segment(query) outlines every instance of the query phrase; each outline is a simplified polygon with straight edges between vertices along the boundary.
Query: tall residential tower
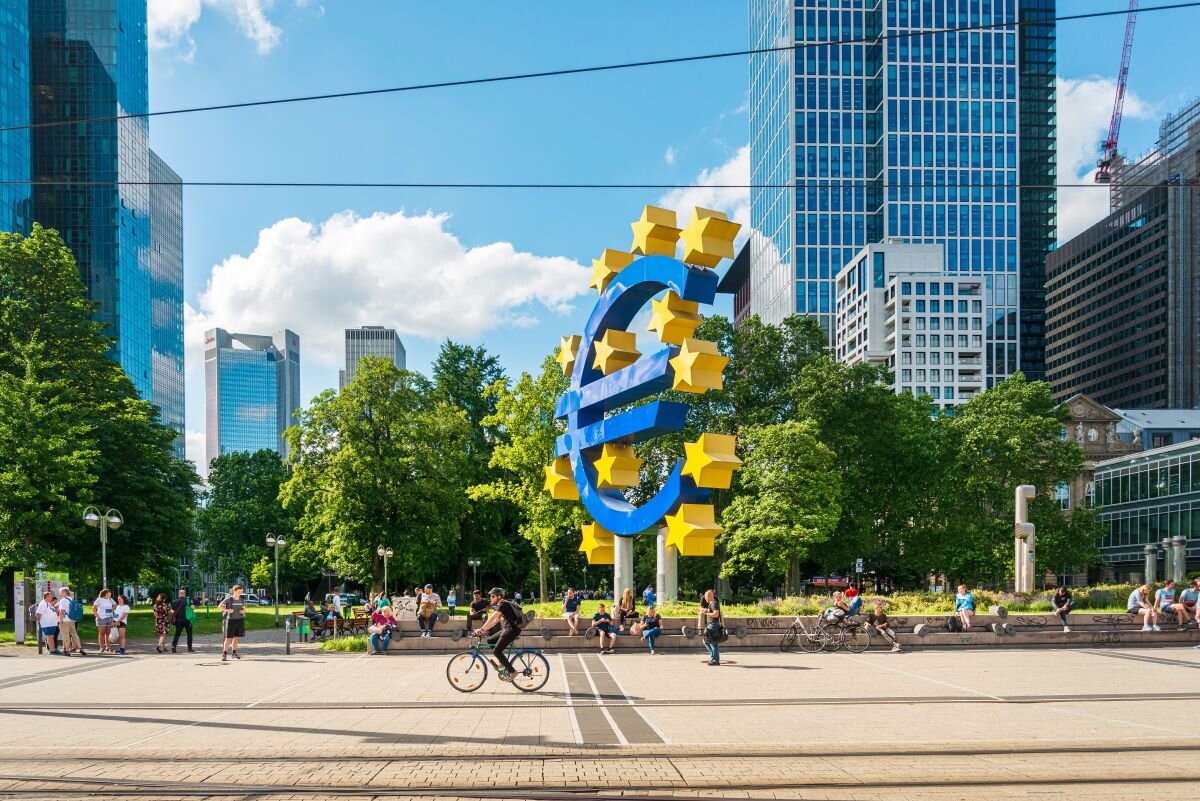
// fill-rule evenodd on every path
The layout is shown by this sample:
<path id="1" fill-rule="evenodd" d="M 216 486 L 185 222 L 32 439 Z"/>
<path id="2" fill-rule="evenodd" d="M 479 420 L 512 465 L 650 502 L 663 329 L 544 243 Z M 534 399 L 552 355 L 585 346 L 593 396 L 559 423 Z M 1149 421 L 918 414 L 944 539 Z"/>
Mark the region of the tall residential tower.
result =
<path id="1" fill-rule="evenodd" d="M 1032 378 L 1041 378 L 1044 262 L 1055 241 L 1054 192 L 1054 0 L 924 0 L 750 0 L 751 44 L 756 50 L 793 42 L 796 48 L 754 55 L 750 69 L 751 177 L 751 287 L 751 311 L 774 323 L 793 313 L 816 316 L 831 336 L 835 327 L 835 277 L 866 245 L 890 241 L 942 245 L 947 273 L 978 279 L 983 288 L 985 331 L 984 365 L 987 386 L 1021 368 Z M 961 27 L 962 32 L 922 33 Z"/>

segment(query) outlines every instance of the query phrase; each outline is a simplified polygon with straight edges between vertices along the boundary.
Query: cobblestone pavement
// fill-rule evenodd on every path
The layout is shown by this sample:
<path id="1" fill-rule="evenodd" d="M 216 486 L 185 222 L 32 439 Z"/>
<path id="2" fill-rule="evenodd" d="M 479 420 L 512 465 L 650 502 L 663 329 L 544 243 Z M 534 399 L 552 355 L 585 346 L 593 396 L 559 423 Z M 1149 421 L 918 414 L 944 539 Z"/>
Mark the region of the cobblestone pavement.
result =
<path id="1" fill-rule="evenodd" d="M 0 660 L 0 797 L 297 798 L 578 798 L 995 799 L 1052 797 L 1124 799 L 1200 792 L 1195 765 L 1200 746 L 1200 652 L 1189 648 L 953 651 L 815 655 L 741 651 L 715 669 L 694 651 L 652 655 L 634 648 L 609 655 L 550 654 L 551 678 L 541 693 L 524 694 L 492 677 L 477 693 L 459 694 L 445 680 L 445 655 L 370 656 L 302 650 L 290 655 L 251 636 L 240 661 L 221 663 L 218 646 L 205 641 L 197 654 L 62 658 L 28 653 Z"/>

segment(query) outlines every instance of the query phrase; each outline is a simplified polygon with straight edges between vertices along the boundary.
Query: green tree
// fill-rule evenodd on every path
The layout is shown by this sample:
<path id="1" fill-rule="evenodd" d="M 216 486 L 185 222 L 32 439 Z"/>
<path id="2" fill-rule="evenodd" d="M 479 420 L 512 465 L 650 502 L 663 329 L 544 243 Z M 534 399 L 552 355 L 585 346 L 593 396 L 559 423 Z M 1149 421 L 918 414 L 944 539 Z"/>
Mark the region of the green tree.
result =
<path id="1" fill-rule="evenodd" d="M 392 546 L 396 554 L 389 567 L 391 576 L 423 579 L 449 567 L 457 552 L 461 519 L 466 509 L 466 458 L 469 427 L 462 411 L 437 398 L 429 382 L 418 374 L 399 370 L 387 359 L 369 357 L 360 362 L 352 383 L 340 392 L 325 391 L 300 413 L 300 423 L 287 432 L 293 474 L 280 493 L 284 506 L 298 515 L 297 553 L 306 559 L 329 566 L 343 575 L 381 588 L 383 564 L 375 552 L 378 545 Z"/>
<path id="2" fill-rule="evenodd" d="M 257 581 L 252 573 L 253 567 L 269 556 L 265 542 L 268 532 L 292 541 L 296 525 L 295 515 L 284 509 L 279 499 L 281 487 L 288 479 L 288 473 L 280 455 L 275 450 L 263 449 L 254 453 L 242 452 L 223 454 L 210 463 L 207 491 L 196 517 L 198 564 L 204 571 L 217 574 L 222 581 L 245 576 L 255 587 L 268 586 Z M 290 564 L 290 548 L 281 552 L 281 567 Z M 295 574 L 281 569 L 281 577 L 293 578 Z"/>
<path id="3" fill-rule="evenodd" d="M 1058 574 L 1079 570 L 1086 570 L 1101 563 L 1101 555 L 1098 545 L 1106 529 L 1096 509 L 1082 506 L 1069 512 L 1064 512 L 1047 492 L 1037 496 L 1031 504 L 1030 517 L 1036 528 L 1035 564 L 1037 577 L 1043 576 L 1048 571 Z"/>
<path id="4" fill-rule="evenodd" d="M 503 439 L 496 443 L 491 462 L 500 475 L 489 483 L 476 485 L 469 490 L 470 498 L 477 500 L 503 501 L 513 505 L 519 513 L 518 533 L 533 546 L 538 561 L 539 597 L 546 597 L 547 555 L 567 530 L 577 530 L 586 520 L 581 504 L 554 500 L 544 489 L 545 467 L 553 456 L 555 439 L 565 429 L 553 418 L 557 400 L 569 383 L 554 356 L 547 356 L 537 377 L 524 372 L 515 386 L 510 388 L 501 382 L 494 384 L 488 391 L 496 396 L 496 413 L 485 418 L 484 424 L 502 432 Z"/>
<path id="5" fill-rule="evenodd" d="M 817 439 L 814 423 L 790 421 L 744 430 L 742 436 L 747 455 L 745 464 L 738 474 L 738 493 L 721 516 L 727 532 L 723 537 L 727 558 L 721 573 L 727 575 L 756 572 L 765 579 L 787 574 L 789 594 L 798 591 L 799 563 L 808 557 L 810 548 L 829 539 L 836 527 L 841 513 L 839 504 L 840 478 L 836 471 L 834 453 Z"/>

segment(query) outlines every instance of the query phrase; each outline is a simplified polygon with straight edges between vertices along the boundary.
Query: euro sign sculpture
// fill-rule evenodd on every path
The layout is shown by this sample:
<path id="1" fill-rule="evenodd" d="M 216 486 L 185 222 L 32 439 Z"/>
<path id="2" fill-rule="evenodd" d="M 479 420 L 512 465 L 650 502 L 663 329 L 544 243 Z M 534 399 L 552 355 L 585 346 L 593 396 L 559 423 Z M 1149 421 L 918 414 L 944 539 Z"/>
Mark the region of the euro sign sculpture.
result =
<path id="1" fill-rule="evenodd" d="M 677 229 L 674 211 L 648 206 L 633 225 L 634 239 L 630 252 L 607 250 L 593 262 L 593 284 L 600 296 L 581 335 L 562 337 L 558 359 L 571 384 L 557 404 L 556 418 L 565 420 L 567 432 L 557 438 L 553 461 L 546 469 L 546 490 L 557 500 L 581 500 L 594 522 L 584 527 L 582 549 L 592 564 L 613 564 L 614 537 L 630 537 L 665 524 L 669 542 L 684 556 L 712 555 L 715 537 L 722 531 L 708 502 L 712 488 L 728 488 L 734 470 L 742 463 L 734 454 L 734 437 L 707 433 L 695 443 L 685 443 L 686 458 L 678 460 L 654 498 L 636 507 L 625 498 L 624 490 L 639 484 L 641 463 L 634 445 L 683 428 L 690 408 L 687 403 L 659 400 L 623 409 L 667 389 L 696 394 L 722 388 L 722 373 L 729 359 L 719 353 L 716 344 L 693 338 L 700 321 L 699 308 L 714 301 L 719 276 L 710 269 L 733 255 L 733 240 L 740 227 L 721 213 L 697 208 L 687 228 Z M 650 327 L 666 347 L 644 358 L 637 349 L 636 335 L 627 329 L 648 301 L 653 305 Z M 678 240 L 683 239 L 683 260 L 675 258 Z"/>

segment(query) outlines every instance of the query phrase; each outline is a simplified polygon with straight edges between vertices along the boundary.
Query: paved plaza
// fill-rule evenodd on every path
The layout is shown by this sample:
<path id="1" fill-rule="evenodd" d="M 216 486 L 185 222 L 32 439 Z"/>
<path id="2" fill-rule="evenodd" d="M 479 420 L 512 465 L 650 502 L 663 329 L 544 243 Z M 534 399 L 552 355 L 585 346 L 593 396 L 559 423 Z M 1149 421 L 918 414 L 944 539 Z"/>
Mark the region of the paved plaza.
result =
<path id="1" fill-rule="evenodd" d="M 0 659 L 0 796 L 51 797 L 337 797 L 589 798 L 618 793 L 627 798 L 699 797 L 868 799 L 1121 798 L 1184 794 L 1200 790 L 1195 764 L 1200 740 L 1200 651 L 1189 648 L 945 649 L 928 652 L 805 655 L 762 651 L 733 651 L 721 667 L 709 668 L 700 651 L 548 654 L 553 674 L 542 692 L 526 695 L 494 679 L 469 696 L 451 689 L 445 677 L 446 656 L 409 654 L 380 657 L 248 645 L 240 662 L 221 663 L 217 645 L 206 641 L 197 655 L 61 658 L 22 655 Z"/>

